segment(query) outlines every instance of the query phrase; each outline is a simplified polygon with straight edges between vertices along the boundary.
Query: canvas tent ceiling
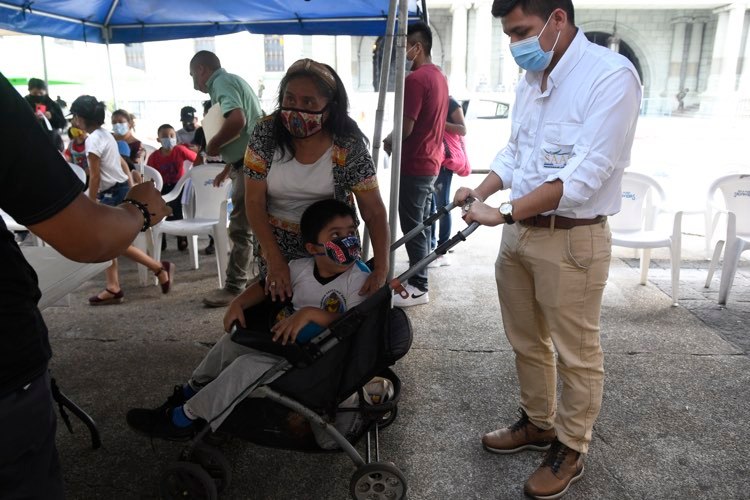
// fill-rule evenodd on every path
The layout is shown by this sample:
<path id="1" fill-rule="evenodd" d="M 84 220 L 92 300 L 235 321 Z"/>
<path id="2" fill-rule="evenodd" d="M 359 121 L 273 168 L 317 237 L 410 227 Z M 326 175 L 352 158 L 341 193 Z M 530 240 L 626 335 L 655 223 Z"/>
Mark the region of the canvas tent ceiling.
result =
<path id="1" fill-rule="evenodd" d="M 389 0 L 219 0 L 212 2 L 195 0 L 0 0 L 0 28 L 28 34 L 41 35 L 64 39 L 103 43 L 136 43 L 161 40 L 207 37 L 245 31 L 262 34 L 343 35 L 383 35 L 389 8 Z M 409 0 L 409 19 L 415 19 L 419 16 L 417 0 Z"/>

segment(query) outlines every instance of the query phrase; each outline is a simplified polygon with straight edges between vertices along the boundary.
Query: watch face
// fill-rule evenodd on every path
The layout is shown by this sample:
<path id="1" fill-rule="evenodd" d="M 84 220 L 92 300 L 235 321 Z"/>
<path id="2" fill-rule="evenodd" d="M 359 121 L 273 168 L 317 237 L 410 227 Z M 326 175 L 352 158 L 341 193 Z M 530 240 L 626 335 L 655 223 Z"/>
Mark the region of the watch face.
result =
<path id="1" fill-rule="evenodd" d="M 511 215 L 513 207 L 510 203 L 504 203 L 500 205 L 499 210 L 503 215 Z"/>

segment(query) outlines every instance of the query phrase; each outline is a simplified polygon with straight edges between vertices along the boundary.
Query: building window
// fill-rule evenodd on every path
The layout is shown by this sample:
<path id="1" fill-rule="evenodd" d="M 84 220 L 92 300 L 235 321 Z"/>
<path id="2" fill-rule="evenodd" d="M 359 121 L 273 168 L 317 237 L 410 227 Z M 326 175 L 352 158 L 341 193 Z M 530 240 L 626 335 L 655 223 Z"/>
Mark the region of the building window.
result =
<path id="1" fill-rule="evenodd" d="M 215 37 L 207 37 L 205 38 L 198 38 L 194 40 L 194 49 L 196 53 L 204 50 L 206 51 L 215 52 Z"/>
<path id="2" fill-rule="evenodd" d="M 284 63 L 283 36 L 273 35 L 265 35 L 264 44 L 265 70 L 267 72 L 284 72 Z"/>
<path id="3" fill-rule="evenodd" d="M 126 64 L 127 66 L 145 71 L 145 61 L 144 48 L 143 44 L 139 43 L 133 44 L 125 44 L 125 52 Z"/>

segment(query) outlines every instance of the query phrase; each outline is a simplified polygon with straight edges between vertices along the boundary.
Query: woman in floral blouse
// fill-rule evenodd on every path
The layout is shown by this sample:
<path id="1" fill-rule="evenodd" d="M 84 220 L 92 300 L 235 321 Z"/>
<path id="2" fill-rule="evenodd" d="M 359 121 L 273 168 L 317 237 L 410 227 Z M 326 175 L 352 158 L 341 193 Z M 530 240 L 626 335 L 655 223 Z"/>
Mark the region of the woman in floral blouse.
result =
<path id="1" fill-rule="evenodd" d="M 267 293 L 282 300 L 292 295 L 288 263 L 291 259 L 307 257 L 299 232 L 299 220 L 302 213 L 311 203 L 327 198 L 336 198 L 358 208 L 371 236 L 375 260 L 374 270 L 359 293 L 370 294 L 385 283 L 389 264 L 389 233 L 386 210 L 380 195 L 376 174 L 365 136 L 348 113 L 349 102 L 343 83 L 331 67 L 308 59 L 303 59 L 292 64 L 281 82 L 277 110 L 257 124 L 252 133 L 245 156 L 246 209 L 250 223 L 259 244 L 260 273 L 265 279 Z"/>

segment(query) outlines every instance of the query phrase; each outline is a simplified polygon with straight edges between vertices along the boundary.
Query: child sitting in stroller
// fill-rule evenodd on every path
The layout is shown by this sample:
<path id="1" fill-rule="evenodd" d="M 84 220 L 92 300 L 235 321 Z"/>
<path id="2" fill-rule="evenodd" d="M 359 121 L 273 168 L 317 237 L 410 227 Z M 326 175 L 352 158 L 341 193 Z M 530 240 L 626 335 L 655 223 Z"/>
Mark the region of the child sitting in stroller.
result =
<path id="1" fill-rule="evenodd" d="M 291 311 L 284 308 L 271 328 L 274 340 L 283 344 L 290 342 L 304 343 L 323 331 L 345 311 L 356 306 L 366 298 L 358 294 L 369 274 L 367 266 L 359 260 L 360 248 L 353 209 L 340 201 L 331 199 L 315 202 L 303 213 L 300 223 L 305 248 L 312 257 L 289 262 L 293 294 Z M 207 421 L 215 431 L 240 401 L 239 394 L 283 358 L 234 343 L 227 332 L 218 341 L 200 363 L 186 384 L 175 387 L 173 393 L 164 404 L 154 409 L 130 409 L 127 414 L 127 424 L 135 430 L 150 437 L 172 440 L 187 440 L 194 436 Z M 225 331 L 230 332 L 235 322 L 246 327 L 245 309 L 265 301 L 264 283 L 260 281 L 250 286 L 230 304 L 223 321 Z"/>

